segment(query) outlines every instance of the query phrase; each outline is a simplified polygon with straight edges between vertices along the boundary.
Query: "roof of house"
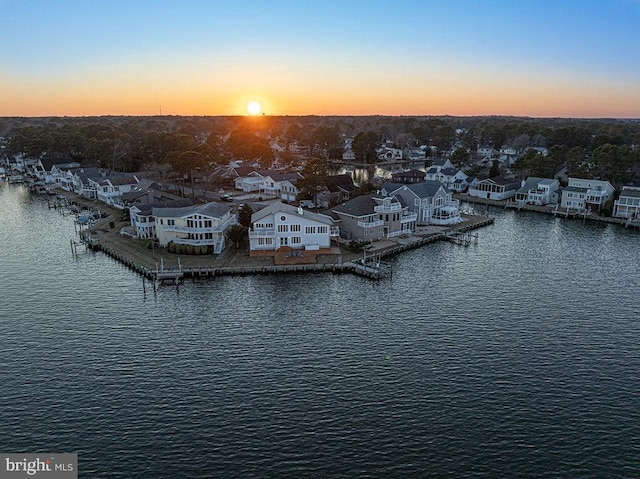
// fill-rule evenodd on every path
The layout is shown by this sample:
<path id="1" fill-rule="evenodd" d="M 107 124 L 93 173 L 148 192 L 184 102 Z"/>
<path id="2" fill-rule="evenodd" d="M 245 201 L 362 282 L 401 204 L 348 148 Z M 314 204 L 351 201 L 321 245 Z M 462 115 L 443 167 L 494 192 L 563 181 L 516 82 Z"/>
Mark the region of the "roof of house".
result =
<path id="1" fill-rule="evenodd" d="M 334 175 L 327 177 L 326 185 L 328 190 L 332 193 L 336 193 L 342 190 L 349 192 L 353 192 L 356 188 L 353 182 L 352 176 L 348 173 L 338 175 Z"/>
<path id="2" fill-rule="evenodd" d="M 514 178 L 506 178 L 502 176 L 496 176 L 498 177 L 488 178 L 480 181 L 483 182 L 492 182 L 497 185 L 511 185 L 517 183 L 519 186 L 520 182 L 520 181 Z"/>
<path id="3" fill-rule="evenodd" d="M 640 188 L 624 186 L 620 194 L 620 197 L 633 197 L 635 198 L 640 197 Z"/>
<path id="4" fill-rule="evenodd" d="M 176 195 L 151 188 L 143 189 L 138 189 L 137 187 L 128 192 L 123 193 L 122 198 L 125 203 L 130 202 L 153 204 L 160 201 L 181 199 L 181 197 Z"/>
<path id="5" fill-rule="evenodd" d="M 134 205 L 140 210 L 139 214 L 143 216 L 150 216 L 154 214 L 154 209 L 177 209 L 192 206 L 193 204 L 191 200 L 186 198 L 179 198 L 177 199 L 166 199 L 155 202 L 152 204 L 140 204 Z"/>
<path id="6" fill-rule="evenodd" d="M 113 186 L 130 185 L 137 184 L 138 180 L 132 176 L 111 176 L 105 179 L 100 183 L 105 183 L 110 182 Z"/>
<path id="7" fill-rule="evenodd" d="M 456 173 L 457 175 L 458 170 L 454 168 L 443 168 L 440 170 L 440 174 L 441 173 L 448 176 L 454 176 Z"/>
<path id="8" fill-rule="evenodd" d="M 383 188 L 388 192 L 392 194 L 400 194 L 407 189 L 411 191 L 415 195 L 421 198 L 429 198 L 434 196 L 441 187 L 446 193 L 450 193 L 450 190 L 439 181 L 422 181 L 424 182 L 413 183 L 405 185 L 387 182 L 383 184 Z"/>
<path id="9" fill-rule="evenodd" d="M 283 181 L 287 181 L 294 182 L 302 177 L 297 171 L 291 172 L 279 170 L 269 169 L 267 170 L 261 170 L 256 172 L 263 177 L 269 177 L 278 182 Z"/>
<path id="10" fill-rule="evenodd" d="M 362 196 L 358 196 L 340 205 L 338 205 L 330 209 L 330 211 L 333 217 L 339 217 L 340 214 L 345 214 L 351 216 L 360 217 L 370 215 L 374 213 L 374 207 L 379 205 L 379 203 L 375 201 L 373 195 L 364 195 Z"/>
<path id="11" fill-rule="evenodd" d="M 198 214 L 215 218 L 221 218 L 232 210 L 231 206 L 215 202 L 203 204 L 181 207 L 171 208 L 173 207 L 165 208 L 153 208 L 153 215 L 157 217 L 184 217 Z"/>
<path id="12" fill-rule="evenodd" d="M 301 214 L 307 218 L 324 224 L 333 225 L 333 219 L 328 215 L 314 212 L 280 202 L 280 200 L 272 203 L 268 206 L 252 214 L 252 222 L 255 222 L 270 215 L 280 213 L 287 213 L 293 215 L 299 215 Z"/>

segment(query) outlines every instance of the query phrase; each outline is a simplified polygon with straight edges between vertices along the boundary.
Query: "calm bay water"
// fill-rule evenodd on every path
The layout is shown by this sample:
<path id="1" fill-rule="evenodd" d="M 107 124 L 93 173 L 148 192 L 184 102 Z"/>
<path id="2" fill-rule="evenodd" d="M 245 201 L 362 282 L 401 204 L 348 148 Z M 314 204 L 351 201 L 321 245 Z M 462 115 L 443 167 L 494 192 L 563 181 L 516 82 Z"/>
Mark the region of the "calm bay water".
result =
<path id="1" fill-rule="evenodd" d="M 155 293 L 140 277 L 104 255 L 91 252 L 72 257 L 69 242 L 74 236 L 73 218 L 60 215 L 20 187 L 0 185 L 1 308 L 0 313 L 0 450 L 9 452 L 78 451 L 80 477 L 259 478 L 284 477 L 487 477 L 573 478 L 640 477 L 640 234 L 613 225 L 595 225 L 532 214 L 490 210 L 497 224 L 480 230 L 480 243 L 467 249 L 444 242 L 408 252 L 393 260 L 393 278 L 377 282 L 351 276 L 315 275 L 228 277 L 161 288 Z"/>

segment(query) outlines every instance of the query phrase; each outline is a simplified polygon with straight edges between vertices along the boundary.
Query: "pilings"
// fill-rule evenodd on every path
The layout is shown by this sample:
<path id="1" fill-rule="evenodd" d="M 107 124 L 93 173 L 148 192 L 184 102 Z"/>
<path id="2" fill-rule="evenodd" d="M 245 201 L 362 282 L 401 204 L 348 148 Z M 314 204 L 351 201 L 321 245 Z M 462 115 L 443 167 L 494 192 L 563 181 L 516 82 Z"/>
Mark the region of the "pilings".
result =
<path id="1" fill-rule="evenodd" d="M 366 278 L 378 280 L 390 274 L 389 268 L 372 266 L 368 263 L 357 261 L 333 263 L 288 265 L 270 265 L 184 268 L 178 260 L 178 268 L 174 270 L 163 268 L 148 268 L 134 261 L 118 251 L 93 239 L 86 229 L 81 234 L 82 239 L 89 250 L 101 251 L 110 256 L 144 277 L 156 281 L 169 280 L 175 283 L 184 278 L 214 278 L 220 276 L 296 273 L 319 273 L 352 274 Z M 457 225 L 449 231 L 416 238 L 412 240 L 375 253 L 379 259 L 388 257 L 429 244 L 444 240 L 469 245 L 473 239 L 476 243 L 478 236 L 467 232 L 495 223 L 493 218 L 486 218 L 481 221 Z"/>

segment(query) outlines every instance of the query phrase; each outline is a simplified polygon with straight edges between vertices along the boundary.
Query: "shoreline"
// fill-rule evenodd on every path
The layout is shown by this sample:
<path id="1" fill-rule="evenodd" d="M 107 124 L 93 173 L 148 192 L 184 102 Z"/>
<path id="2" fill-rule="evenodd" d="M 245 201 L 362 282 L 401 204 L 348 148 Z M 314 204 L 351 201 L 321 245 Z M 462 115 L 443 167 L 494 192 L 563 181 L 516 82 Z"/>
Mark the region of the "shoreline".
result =
<path id="1" fill-rule="evenodd" d="M 87 199 L 71 192 L 56 190 L 58 194 L 63 195 L 68 202 L 89 208 L 99 208 L 107 215 L 89 228 L 81 228 L 79 234 L 87 249 L 105 253 L 144 277 L 154 280 L 166 280 L 177 281 L 185 277 L 195 278 L 228 275 L 328 272 L 339 274 L 348 273 L 372 279 L 379 279 L 393 274 L 381 260 L 438 241 L 450 241 L 467 246 L 473 241 L 469 232 L 493 224 L 494 218 L 481 215 L 462 214 L 463 222 L 449 226 L 419 226 L 411 236 L 377 241 L 365 247 L 365 251 L 352 252 L 343 245 L 333 246 L 331 250 L 315 256 L 315 262 L 311 264 L 276 264 L 273 256 L 251 256 L 247 247 L 235 248 L 228 246 L 220 255 L 175 255 L 162 248 L 156 248 L 151 241 L 133 238 L 121 234 L 122 227 L 130 225 L 128 218 L 124 219 L 122 211 L 105 205 L 97 201 Z M 473 238 L 477 242 L 477 233 Z"/>

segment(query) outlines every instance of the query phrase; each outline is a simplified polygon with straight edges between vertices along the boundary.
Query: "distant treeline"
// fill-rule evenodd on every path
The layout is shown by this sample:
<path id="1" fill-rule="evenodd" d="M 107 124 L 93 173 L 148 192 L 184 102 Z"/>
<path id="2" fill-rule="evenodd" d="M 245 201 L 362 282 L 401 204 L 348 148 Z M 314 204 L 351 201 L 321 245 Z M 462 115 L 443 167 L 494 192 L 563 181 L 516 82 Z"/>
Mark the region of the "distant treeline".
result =
<path id="1" fill-rule="evenodd" d="M 388 140 L 398 148 L 426 145 L 435 147 L 435 155 L 451 154 L 458 149 L 456 157 L 462 167 L 467 156 L 472 157 L 479 146 L 492 146 L 497 149 L 506 144 L 524 153 L 512 168 L 521 175 L 549 176 L 565 165 L 570 174 L 607 179 L 617 186 L 640 181 L 638 149 L 640 142 L 640 121 L 607 119 L 546 119 L 511 117 L 423 117 L 417 116 L 395 117 L 376 116 L 230 117 L 187 117 L 167 116 L 145 117 L 114 117 L 61 117 L 33 118 L 0 118 L 0 135 L 8 140 L 8 149 L 13 154 L 21 153 L 31 157 L 50 157 L 81 162 L 120 171 L 156 170 L 160 176 L 183 175 L 196 169 L 204 169 L 236 159 L 254 160 L 267 168 L 274 160 L 273 141 L 286 150 L 277 154 L 284 165 L 300 158 L 341 159 L 347 137 L 353 139 L 353 150 L 359 162 L 375 162 L 375 149 Z M 543 156 L 527 147 L 545 147 L 550 154 Z M 286 148 L 292 144 L 297 146 L 293 149 Z"/>

